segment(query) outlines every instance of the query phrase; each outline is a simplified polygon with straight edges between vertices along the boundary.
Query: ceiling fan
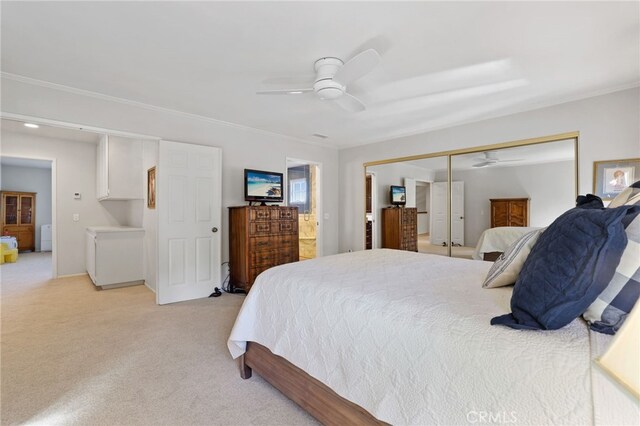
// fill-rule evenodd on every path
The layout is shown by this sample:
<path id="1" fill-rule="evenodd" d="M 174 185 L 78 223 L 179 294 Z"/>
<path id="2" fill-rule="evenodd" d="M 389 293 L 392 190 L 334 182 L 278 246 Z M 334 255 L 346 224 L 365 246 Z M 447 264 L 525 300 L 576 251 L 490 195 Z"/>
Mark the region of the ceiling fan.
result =
<path id="1" fill-rule="evenodd" d="M 476 158 L 475 161 L 479 161 L 471 166 L 474 168 L 481 168 L 486 167 L 495 166 L 501 163 L 515 162 L 519 161 L 523 161 L 523 159 L 498 159 L 496 152 L 492 151 L 485 151 L 483 157 Z"/>
<path id="2" fill-rule="evenodd" d="M 257 91 L 256 94 L 273 95 L 295 95 L 310 92 L 314 92 L 320 99 L 332 101 L 346 110 L 352 112 L 359 112 L 366 109 L 365 105 L 357 98 L 347 92 L 347 86 L 372 71 L 380 61 L 380 56 L 376 50 L 368 49 L 358 54 L 345 63 L 337 57 L 326 57 L 318 59 L 313 66 L 316 72 L 315 81 L 309 82 L 307 87 L 297 87 Z"/>

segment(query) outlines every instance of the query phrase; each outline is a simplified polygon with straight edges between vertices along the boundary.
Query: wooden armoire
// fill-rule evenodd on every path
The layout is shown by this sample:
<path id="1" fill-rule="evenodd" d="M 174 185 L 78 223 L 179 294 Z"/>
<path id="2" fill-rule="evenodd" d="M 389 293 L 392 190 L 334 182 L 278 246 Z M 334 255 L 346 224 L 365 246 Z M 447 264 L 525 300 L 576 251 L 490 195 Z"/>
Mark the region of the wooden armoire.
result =
<path id="1" fill-rule="evenodd" d="M 401 250 L 414 251 L 418 251 L 417 242 L 417 208 L 390 207 L 382 209 L 382 247 Z"/>
<path id="2" fill-rule="evenodd" d="M 230 233 L 229 237 L 230 251 L 230 282 L 232 286 L 248 292 L 259 274 L 272 267 L 282 264 L 299 261 L 299 251 L 298 207 L 262 206 L 240 206 L 238 207 L 229 207 L 229 225 Z"/>
<path id="3" fill-rule="evenodd" d="M 35 251 L 35 236 L 36 200 L 36 193 L 29 192 L 3 191 L 1 193 L 2 235 L 6 235 L 16 237 L 19 251 Z"/>
<path id="4" fill-rule="evenodd" d="M 497 227 L 514 226 L 524 227 L 529 226 L 529 198 L 504 198 L 500 199 L 490 199 L 491 205 L 491 228 Z"/>

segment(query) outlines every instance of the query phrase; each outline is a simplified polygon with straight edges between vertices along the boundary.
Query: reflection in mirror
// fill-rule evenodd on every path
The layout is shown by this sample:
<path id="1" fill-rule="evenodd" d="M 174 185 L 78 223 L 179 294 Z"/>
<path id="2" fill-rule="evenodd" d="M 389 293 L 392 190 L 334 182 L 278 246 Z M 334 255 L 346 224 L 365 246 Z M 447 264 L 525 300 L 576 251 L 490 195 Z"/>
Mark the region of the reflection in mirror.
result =
<path id="1" fill-rule="evenodd" d="M 452 256 L 492 260 L 520 235 L 530 230 L 548 226 L 556 218 L 574 205 L 576 193 L 575 152 L 575 139 L 566 140 L 452 156 L 452 205 L 451 220 Z M 436 180 L 446 179 L 446 171 L 436 174 Z"/>
<path id="2" fill-rule="evenodd" d="M 446 173 L 447 167 L 447 157 L 436 157 L 424 159 L 370 166 L 366 168 L 366 249 L 377 248 L 390 248 L 444 255 L 448 255 L 448 240 L 447 223 L 448 211 L 447 196 L 448 190 Z M 437 175 L 444 171 L 444 179 L 436 179 Z M 393 200 L 391 190 L 392 186 L 397 187 Z"/>

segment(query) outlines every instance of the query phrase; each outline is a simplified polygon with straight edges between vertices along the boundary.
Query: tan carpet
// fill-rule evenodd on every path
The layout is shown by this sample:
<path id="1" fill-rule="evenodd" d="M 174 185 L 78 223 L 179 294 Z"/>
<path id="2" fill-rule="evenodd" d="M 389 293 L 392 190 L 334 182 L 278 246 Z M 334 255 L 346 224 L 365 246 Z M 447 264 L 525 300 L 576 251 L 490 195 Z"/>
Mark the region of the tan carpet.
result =
<path id="1" fill-rule="evenodd" d="M 430 243 L 430 238 L 429 234 L 418 234 L 418 252 L 423 253 L 433 254 L 446 256 L 448 255 L 448 251 L 446 246 L 434 245 Z M 475 251 L 475 247 L 455 246 L 452 249 L 452 257 L 471 259 L 474 251 Z"/>
<path id="2" fill-rule="evenodd" d="M 226 340 L 244 296 L 224 294 L 221 298 L 197 300 L 164 306 L 156 306 L 154 294 L 144 286 L 97 291 L 87 276 L 50 280 L 50 254 L 31 253 L 20 255 L 18 263 L 1 265 L 1 423 L 112 425 L 163 424 L 171 425 L 194 424 L 242 425 L 259 424 L 318 424 L 310 416 L 256 375 L 247 381 L 240 379 L 236 362 L 232 360 L 226 348 Z"/>

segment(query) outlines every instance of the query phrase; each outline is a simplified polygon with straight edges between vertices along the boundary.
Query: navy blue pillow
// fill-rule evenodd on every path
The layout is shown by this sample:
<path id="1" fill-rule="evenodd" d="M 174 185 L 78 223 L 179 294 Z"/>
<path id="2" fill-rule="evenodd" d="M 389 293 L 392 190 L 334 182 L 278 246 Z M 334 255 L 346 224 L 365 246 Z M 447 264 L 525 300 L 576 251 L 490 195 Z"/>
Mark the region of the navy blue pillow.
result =
<path id="1" fill-rule="evenodd" d="M 568 324 L 584 312 L 606 287 L 613 275 L 628 241 L 622 221 L 628 215 L 637 215 L 640 210 L 640 206 L 622 206 L 610 209 L 585 208 L 576 207 L 566 212 L 553 222 L 540 237 L 524 264 L 514 288 L 511 301 L 512 313 L 496 317 L 491 320 L 491 325 L 503 325 L 518 329 L 558 329 Z"/>
<path id="2" fill-rule="evenodd" d="M 601 198 L 593 194 L 588 194 L 586 195 L 579 195 L 576 200 L 576 207 L 585 208 L 603 208 L 605 207 Z"/>

